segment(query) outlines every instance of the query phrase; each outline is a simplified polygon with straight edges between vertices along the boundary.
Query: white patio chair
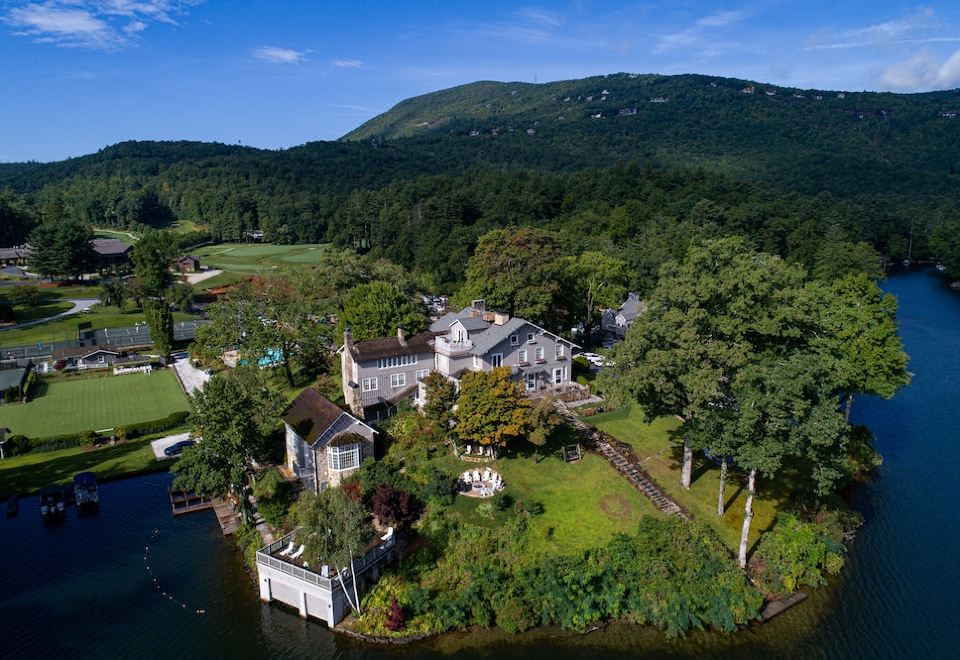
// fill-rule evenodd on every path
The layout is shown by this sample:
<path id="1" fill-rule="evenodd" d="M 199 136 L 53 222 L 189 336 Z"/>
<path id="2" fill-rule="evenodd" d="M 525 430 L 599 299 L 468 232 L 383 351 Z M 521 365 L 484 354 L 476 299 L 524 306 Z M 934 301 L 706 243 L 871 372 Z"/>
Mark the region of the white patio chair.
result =
<path id="1" fill-rule="evenodd" d="M 472 474 L 474 482 L 480 482 L 481 480 L 481 476 L 479 470 L 474 470 Z"/>
<path id="2" fill-rule="evenodd" d="M 473 445 L 467 444 L 465 453 L 468 455 L 470 455 L 472 451 L 472 446 Z"/>
<path id="3" fill-rule="evenodd" d="M 391 525 L 387 531 L 381 538 L 382 541 L 386 541 L 393 537 L 394 529 Z"/>
<path id="4" fill-rule="evenodd" d="M 487 482 L 491 481 L 491 473 L 489 469 L 486 469 L 483 474 L 482 477 L 482 481 Z"/>
<path id="5" fill-rule="evenodd" d="M 304 545 L 300 545 L 300 546 L 291 556 L 290 554 L 290 559 L 293 560 L 298 559 L 305 551 L 305 547 Z"/>
<path id="6" fill-rule="evenodd" d="M 471 484 L 472 482 L 472 478 L 471 473 L 468 471 L 462 474 L 461 477 L 466 484 Z"/>
<path id="7" fill-rule="evenodd" d="M 288 555 L 294 551 L 295 545 L 296 544 L 291 540 L 287 548 L 278 553 L 278 556 L 284 557 Z"/>

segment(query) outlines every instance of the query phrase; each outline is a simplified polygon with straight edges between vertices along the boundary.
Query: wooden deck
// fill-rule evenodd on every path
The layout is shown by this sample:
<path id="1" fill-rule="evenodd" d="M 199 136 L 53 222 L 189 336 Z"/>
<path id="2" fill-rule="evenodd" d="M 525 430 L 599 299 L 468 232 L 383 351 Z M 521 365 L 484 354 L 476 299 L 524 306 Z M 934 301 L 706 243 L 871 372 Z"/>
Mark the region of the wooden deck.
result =
<path id="1" fill-rule="evenodd" d="M 174 516 L 187 514 L 205 510 L 213 509 L 222 531 L 225 536 L 234 534 L 239 526 L 240 522 L 232 504 L 228 501 L 220 499 L 214 499 L 191 492 L 169 490 L 172 512 Z"/>

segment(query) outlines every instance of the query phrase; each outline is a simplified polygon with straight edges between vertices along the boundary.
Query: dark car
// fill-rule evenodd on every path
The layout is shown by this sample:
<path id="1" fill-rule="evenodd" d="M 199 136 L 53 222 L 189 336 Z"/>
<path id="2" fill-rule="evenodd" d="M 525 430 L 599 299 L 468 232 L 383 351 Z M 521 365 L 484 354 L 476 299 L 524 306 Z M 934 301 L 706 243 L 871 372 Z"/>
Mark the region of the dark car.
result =
<path id="1" fill-rule="evenodd" d="M 196 444 L 194 440 L 183 440 L 177 442 L 170 446 L 164 449 L 164 455 L 170 457 L 177 456 L 181 454 L 185 448 L 193 446 Z"/>

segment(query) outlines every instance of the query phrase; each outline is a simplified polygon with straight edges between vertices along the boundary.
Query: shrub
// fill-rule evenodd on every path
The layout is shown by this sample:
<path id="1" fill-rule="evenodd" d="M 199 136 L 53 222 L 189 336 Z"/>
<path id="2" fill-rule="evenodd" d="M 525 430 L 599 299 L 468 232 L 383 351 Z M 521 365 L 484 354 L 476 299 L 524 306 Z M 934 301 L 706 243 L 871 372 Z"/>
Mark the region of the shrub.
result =
<path id="1" fill-rule="evenodd" d="M 384 626 L 389 630 L 394 632 L 398 632 L 404 629 L 406 625 L 406 618 L 402 608 L 399 603 L 396 597 L 392 597 L 390 605 L 390 609 Z"/>
<path id="2" fill-rule="evenodd" d="M 789 513 L 781 513 L 773 530 L 762 535 L 756 554 L 757 564 L 760 568 L 758 578 L 764 590 L 777 595 L 792 593 L 802 585 L 817 586 L 824 582 L 823 570 L 829 573 L 837 572 L 843 565 L 845 549 L 835 527 L 823 522 L 806 522 Z"/>
<path id="3" fill-rule="evenodd" d="M 508 633 L 513 634 L 524 632 L 538 623 L 534 617 L 532 606 L 516 596 L 509 596 L 497 604 L 494 609 L 496 625 Z"/>
<path id="4" fill-rule="evenodd" d="M 418 518 L 422 510 L 422 505 L 416 497 L 407 491 L 397 489 L 385 484 L 380 484 L 374 494 L 372 502 L 374 515 L 383 523 L 399 526 L 411 523 Z"/>
<path id="5" fill-rule="evenodd" d="M 21 435 L 15 435 L 6 439 L 4 446 L 4 453 L 8 456 L 15 456 L 27 453 L 31 450 L 31 441 L 27 436 Z"/>
<path id="6" fill-rule="evenodd" d="M 512 496 L 502 491 L 499 492 L 493 497 L 492 502 L 495 509 L 499 511 L 504 511 L 511 507 L 514 501 Z"/>
<path id="7" fill-rule="evenodd" d="M 30 451 L 44 452 L 93 445 L 101 438 L 95 431 L 89 430 L 75 433 L 37 438 L 33 438 L 29 440 Z M 186 412 L 176 412 L 161 419 L 127 425 L 114 430 L 114 437 L 118 437 L 118 431 L 123 432 L 125 439 L 133 439 L 145 435 L 167 431 L 183 424 L 190 414 Z"/>
<path id="8" fill-rule="evenodd" d="M 488 501 L 485 501 L 478 505 L 476 512 L 478 516 L 483 518 L 492 519 L 495 514 L 495 509 L 492 502 Z"/>
<path id="9" fill-rule="evenodd" d="M 4 302 L 0 302 L 0 323 L 11 323 L 15 321 L 15 316 L 13 308 L 10 304 Z"/>
<path id="10" fill-rule="evenodd" d="M 155 433 L 164 432 L 182 425 L 186 422 L 190 415 L 189 411 L 177 411 L 163 418 L 155 420 L 130 424 L 125 426 L 127 437 L 131 439 Z"/>

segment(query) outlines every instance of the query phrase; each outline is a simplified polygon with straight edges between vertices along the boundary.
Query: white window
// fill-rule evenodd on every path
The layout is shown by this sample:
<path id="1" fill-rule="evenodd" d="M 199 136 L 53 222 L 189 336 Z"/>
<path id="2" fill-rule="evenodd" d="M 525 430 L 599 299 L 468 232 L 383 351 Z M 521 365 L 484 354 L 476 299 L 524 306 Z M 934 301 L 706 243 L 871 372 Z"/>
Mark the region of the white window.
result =
<path id="1" fill-rule="evenodd" d="M 365 392 L 376 391 L 378 388 L 378 378 L 376 377 L 362 379 L 362 391 Z"/>
<path id="2" fill-rule="evenodd" d="M 100 355 L 99 357 L 98 355 L 98 363 L 102 364 L 105 363 L 105 357 L 104 355 Z"/>
<path id="3" fill-rule="evenodd" d="M 482 369 L 483 364 L 482 363 L 482 359 L 478 356 L 473 356 L 473 369 L 478 370 Z"/>
<path id="4" fill-rule="evenodd" d="M 537 362 L 541 362 L 545 360 L 544 353 L 544 347 L 540 346 L 538 346 L 535 353 Z"/>
<path id="5" fill-rule="evenodd" d="M 566 379 L 566 368 L 565 367 L 561 368 L 555 368 L 553 371 L 553 376 L 554 384 L 562 384 Z"/>
<path id="6" fill-rule="evenodd" d="M 359 467 L 360 463 L 360 447 L 359 443 L 350 443 L 339 446 L 328 446 L 327 450 L 328 462 L 328 470 L 338 472 Z"/>
<path id="7" fill-rule="evenodd" d="M 492 354 L 490 362 L 492 367 L 496 368 L 502 366 L 502 362 L 503 358 L 502 354 Z"/>
<path id="8" fill-rule="evenodd" d="M 399 373 L 391 374 L 391 387 L 394 388 L 402 387 L 406 385 L 406 373 Z"/>
<path id="9" fill-rule="evenodd" d="M 528 354 L 526 349 L 520 349 L 518 352 L 518 359 L 521 364 L 527 363 L 527 358 Z"/>
<path id="10" fill-rule="evenodd" d="M 406 355 L 377 359 L 377 368 L 381 369 L 397 367 L 417 364 L 417 355 Z"/>
<path id="11" fill-rule="evenodd" d="M 527 342 L 532 344 L 535 340 L 535 334 L 531 332 L 527 334 Z"/>
<path id="12" fill-rule="evenodd" d="M 526 390 L 529 391 L 536 389 L 536 374 L 527 374 L 525 378 L 526 378 L 525 382 Z"/>
<path id="13" fill-rule="evenodd" d="M 515 334 L 510 336 L 510 345 L 515 346 L 519 344 L 519 336 Z"/>
<path id="14" fill-rule="evenodd" d="M 555 347 L 555 354 L 557 358 L 561 358 L 564 357 L 564 346 L 563 344 L 558 342 Z"/>
<path id="15" fill-rule="evenodd" d="M 420 381 L 428 376 L 429 372 L 429 370 L 425 369 L 421 369 L 423 370 L 417 370 L 416 373 L 416 381 Z"/>

